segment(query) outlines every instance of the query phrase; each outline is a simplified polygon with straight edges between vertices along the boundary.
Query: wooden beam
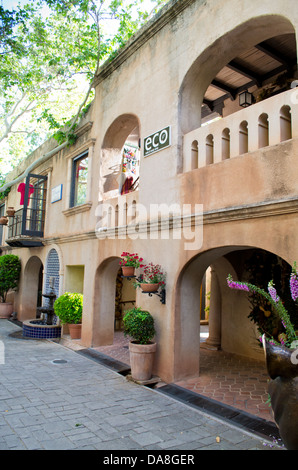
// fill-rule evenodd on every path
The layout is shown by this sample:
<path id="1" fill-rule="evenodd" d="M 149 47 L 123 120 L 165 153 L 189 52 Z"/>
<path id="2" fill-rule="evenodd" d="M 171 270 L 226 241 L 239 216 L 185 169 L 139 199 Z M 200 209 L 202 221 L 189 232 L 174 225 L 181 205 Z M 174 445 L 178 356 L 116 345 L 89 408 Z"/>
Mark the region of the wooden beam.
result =
<path id="1" fill-rule="evenodd" d="M 283 54 L 264 42 L 262 42 L 253 47 L 263 52 L 278 62 L 284 65 L 287 69 L 291 69 L 294 65 L 292 60 Z"/>
<path id="2" fill-rule="evenodd" d="M 237 89 L 233 88 L 226 84 L 218 80 L 214 79 L 213 81 L 212 79 L 211 85 L 220 90 L 230 95 L 231 99 L 234 100 L 237 94 Z"/>
<path id="3" fill-rule="evenodd" d="M 259 76 L 259 75 L 248 68 L 240 64 L 233 60 L 227 64 L 227 67 L 239 73 L 240 74 L 245 76 L 255 83 L 256 85 L 261 86 L 262 82 L 262 77 Z"/>

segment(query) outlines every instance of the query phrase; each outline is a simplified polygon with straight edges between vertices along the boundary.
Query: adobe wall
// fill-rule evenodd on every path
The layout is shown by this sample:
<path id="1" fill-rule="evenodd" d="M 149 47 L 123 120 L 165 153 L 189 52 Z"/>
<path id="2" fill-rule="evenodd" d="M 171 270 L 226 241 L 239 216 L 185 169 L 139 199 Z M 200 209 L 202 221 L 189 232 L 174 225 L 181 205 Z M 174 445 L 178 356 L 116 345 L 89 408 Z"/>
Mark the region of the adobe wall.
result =
<path id="1" fill-rule="evenodd" d="M 36 170 L 49 174 L 49 198 L 53 187 L 63 183 L 63 199 L 53 204 L 48 200 L 44 248 L 7 249 L 21 257 L 23 269 L 20 288 L 16 302 L 20 320 L 26 319 L 28 314 L 22 300 L 28 286 L 24 277 L 26 264 L 34 256 L 38 257 L 45 267 L 48 252 L 52 246 L 58 246 L 61 259 L 61 290 L 65 287 L 66 266 L 84 266 L 84 302 L 82 344 L 87 347 L 112 343 L 114 333 L 115 279 L 122 251 L 138 252 L 146 261 L 161 264 L 167 274 L 167 302 L 163 306 L 157 297 L 150 298 L 137 291 L 137 304 L 150 311 L 156 320 L 158 348 L 154 372 L 167 382 L 197 373 L 199 369 L 199 287 L 206 268 L 227 254 L 240 248 L 255 247 L 275 253 L 291 264 L 296 259 L 297 251 L 297 163 L 295 159 L 298 144 L 296 139 L 188 172 L 183 173 L 183 135 L 200 125 L 200 108 L 204 91 L 217 71 L 240 51 L 275 34 L 291 32 L 298 26 L 298 15 L 291 0 L 258 2 L 254 0 L 205 1 L 199 0 L 192 2 L 171 2 L 165 10 L 167 21 L 159 17 L 148 25 L 112 63 L 104 66 L 97 79 L 95 100 L 87 120 L 90 124 L 75 146 L 60 152 Z M 172 133 L 172 146 L 145 158 L 141 155 L 140 170 L 140 187 L 134 198 L 149 211 L 151 204 L 202 204 L 205 211 L 203 237 L 199 226 L 195 228 L 199 244 L 193 249 L 185 249 L 185 239 L 151 239 L 147 236 L 117 240 L 97 237 L 95 233 L 98 201 L 105 199 L 103 184 L 109 165 L 105 151 L 106 137 L 111 125 L 121 116 L 134 117 L 140 126 L 141 145 L 146 137 L 170 124 Z M 229 351 L 247 355 L 246 327 L 248 322 L 235 317 L 242 301 L 233 304 L 222 277 L 220 281 L 225 309 L 222 319 L 225 331 L 237 324 L 237 335 L 234 328 L 231 335 L 224 334 L 224 346 Z M 88 199 L 84 208 L 69 209 L 69 196 L 72 159 L 88 148 L 91 162 Z M 17 205 L 19 196 L 14 186 L 8 198 L 8 205 Z M 131 195 L 114 198 L 111 203 L 133 199 Z M 142 40 L 145 30 L 150 39 Z"/>

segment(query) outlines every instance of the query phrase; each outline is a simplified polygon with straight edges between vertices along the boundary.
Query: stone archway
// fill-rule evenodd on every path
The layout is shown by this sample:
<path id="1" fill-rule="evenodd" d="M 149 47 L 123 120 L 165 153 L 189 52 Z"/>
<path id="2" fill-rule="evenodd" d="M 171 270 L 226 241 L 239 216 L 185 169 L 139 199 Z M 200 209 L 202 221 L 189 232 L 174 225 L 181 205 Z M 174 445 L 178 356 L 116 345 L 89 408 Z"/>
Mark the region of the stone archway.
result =
<path id="1" fill-rule="evenodd" d="M 113 344 L 115 315 L 115 291 L 116 281 L 119 269 L 119 264 L 120 258 L 116 257 L 112 257 L 103 261 L 96 271 L 95 280 L 95 292 L 93 308 L 94 312 L 92 347 Z"/>
<path id="2" fill-rule="evenodd" d="M 263 359 L 263 353 L 258 344 L 258 337 L 256 329 L 253 323 L 248 317 L 250 310 L 249 302 L 247 296 L 241 292 L 232 291 L 228 288 L 226 280 L 228 274 L 232 274 L 234 279 L 246 280 L 241 277 L 247 274 L 245 264 L 250 255 L 254 251 L 274 256 L 279 259 L 286 265 L 288 264 L 276 255 L 256 247 L 242 246 L 230 246 L 213 249 L 195 256 L 190 260 L 181 272 L 177 281 L 176 316 L 175 324 L 181 326 L 175 329 L 175 351 L 174 376 L 175 380 L 199 374 L 200 366 L 200 321 L 199 309 L 200 301 L 200 288 L 203 277 L 207 268 L 211 265 L 213 274 L 213 286 L 211 286 L 211 293 L 209 319 L 209 344 L 215 348 L 222 348 L 224 351 L 257 359 Z"/>
<path id="3" fill-rule="evenodd" d="M 249 48 L 272 38 L 274 30 L 274 36 L 284 35 L 289 33 L 294 34 L 295 30 L 290 20 L 283 16 L 279 15 L 261 15 L 250 19 L 239 25 L 219 38 L 207 47 L 196 59 L 186 73 L 180 88 L 179 96 L 180 122 L 180 130 L 183 135 L 201 126 L 201 108 L 204 98 L 205 92 L 220 70 L 242 53 Z"/>
<path id="4" fill-rule="evenodd" d="M 135 115 L 129 114 L 123 114 L 114 120 L 107 130 L 103 141 L 102 150 L 101 175 L 102 188 L 101 189 L 103 200 L 121 194 L 128 172 L 131 179 L 132 187 L 125 189 L 134 190 L 138 183 L 138 171 L 140 131 L 140 124 L 138 119 Z M 133 168 L 124 161 L 124 157 L 126 145 L 130 146 L 135 149 L 136 154 L 131 160 L 138 166 Z"/>
<path id="5" fill-rule="evenodd" d="M 95 278 L 94 318 L 93 335 L 93 347 L 113 344 L 114 336 L 115 331 L 121 331 L 121 320 L 125 309 L 131 308 L 135 302 L 135 290 L 127 279 L 122 279 L 122 272 L 119 266 L 120 258 L 112 257 L 101 263 L 97 270 Z"/>
<path id="6" fill-rule="evenodd" d="M 43 269 L 43 265 L 40 259 L 36 256 L 32 256 L 28 261 L 24 269 L 23 284 L 22 291 L 23 289 L 21 316 L 21 320 L 35 319 L 37 314 L 37 307 L 40 300 L 39 289 L 42 284 L 40 277 Z"/>

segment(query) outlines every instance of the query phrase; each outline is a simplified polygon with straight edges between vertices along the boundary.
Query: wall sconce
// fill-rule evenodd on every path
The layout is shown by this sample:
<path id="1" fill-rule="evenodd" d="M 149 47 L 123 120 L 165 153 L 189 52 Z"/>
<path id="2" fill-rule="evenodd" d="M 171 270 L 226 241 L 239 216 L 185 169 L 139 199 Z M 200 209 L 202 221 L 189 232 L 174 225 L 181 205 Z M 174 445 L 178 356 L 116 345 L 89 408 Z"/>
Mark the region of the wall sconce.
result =
<path id="1" fill-rule="evenodd" d="M 244 108 L 249 106 L 253 104 L 253 97 L 252 93 L 248 92 L 249 91 L 245 91 L 239 94 L 239 105 Z"/>

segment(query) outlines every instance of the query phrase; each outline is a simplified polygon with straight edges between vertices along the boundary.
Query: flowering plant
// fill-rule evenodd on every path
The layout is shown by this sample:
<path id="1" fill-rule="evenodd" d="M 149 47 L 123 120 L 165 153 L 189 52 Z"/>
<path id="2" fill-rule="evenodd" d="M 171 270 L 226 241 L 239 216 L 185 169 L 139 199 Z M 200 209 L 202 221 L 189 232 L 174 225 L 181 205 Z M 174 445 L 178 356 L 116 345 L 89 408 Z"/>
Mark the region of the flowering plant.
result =
<path id="1" fill-rule="evenodd" d="M 229 288 L 257 293 L 261 295 L 269 302 L 280 319 L 285 330 L 285 334 L 279 335 L 279 339 L 282 344 L 288 347 L 296 347 L 298 338 L 294 327 L 290 319 L 289 314 L 277 293 L 272 280 L 268 284 L 268 293 L 264 290 L 250 283 L 233 281 L 232 276 L 229 274 L 227 281 Z M 292 272 L 290 276 L 290 286 L 291 296 L 294 302 L 296 302 L 298 298 L 298 275 L 295 262 L 292 269 Z M 277 343 L 274 339 L 270 337 L 270 341 Z"/>
<path id="2" fill-rule="evenodd" d="M 157 283 L 161 287 L 165 285 L 165 275 L 162 270 L 160 265 L 154 265 L 153 263 L 149 263 L 149 264 L 144 266 L 144 270 L 142 276 L 141 274 L 141 278 L 140 283 L 153 284 Z"/>
<path id="3" fill-rule="evenodd" d="M 141 264 L 143 260 L 143 258 L 141 258 L 135 253 L 131 254 L 127 252 L 123 252 L 121 255 L 122 258 L 119 264 L 123 267 L 124 266 L 129 266 L 137 268 L 141 267 L 145 266 Z"/>

